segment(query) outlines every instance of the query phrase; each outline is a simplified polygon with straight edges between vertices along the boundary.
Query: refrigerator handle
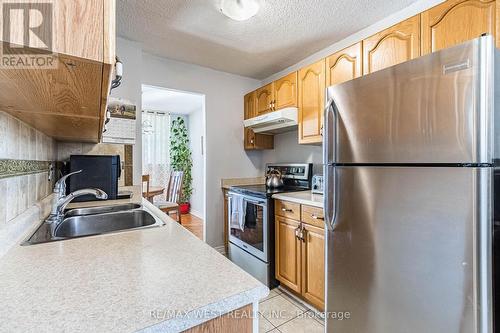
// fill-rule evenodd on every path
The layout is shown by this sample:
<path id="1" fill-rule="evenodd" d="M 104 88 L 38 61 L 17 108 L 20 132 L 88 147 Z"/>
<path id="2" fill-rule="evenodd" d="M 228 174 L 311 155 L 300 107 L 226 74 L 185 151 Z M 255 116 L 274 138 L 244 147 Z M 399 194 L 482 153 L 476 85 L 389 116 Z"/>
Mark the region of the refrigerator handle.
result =
<path id="1" fill-rule="evenodd" d="M 337 176 L 337 171 L 335 166 L 331 165 L 325 165 L 324 168 L 325 188 L 324 193 L 324 201 L 325 223 L 327 228 L 332 231 L 335 229 L 337 216 L 338 215 L 339 201 L 338 192 L 339 194 L 339 180 Z"/>
<path id="2" fill-rule="evenodd" d="M 336 142 L 335 138 L 336 112 L 333 98 L 329 98 L 326 104 L 324 112 L 324 124 L 323 147 L 324 178 L 325 180 L 324 203 L 325 221 L 326 227 L 331 230 L 333 230 L 335 224 L 338 194 L 337 190 L 338 183 L 336 175 L 336 168 L 332 165 L 335 161 L 335 146 Z"/>
<path id="3" fill-rule="evenodd" d="M 333 163 L 334 159 L 334 156 L 332 148 L 334 148 L 335 140 L 334 134 L 333 136 L 335 124 L 335 111 L 333 105 L 333 98 L 329 98 L 327 102 L 324 110 L 323 139 L 323 163 L 326 165 Z"/>

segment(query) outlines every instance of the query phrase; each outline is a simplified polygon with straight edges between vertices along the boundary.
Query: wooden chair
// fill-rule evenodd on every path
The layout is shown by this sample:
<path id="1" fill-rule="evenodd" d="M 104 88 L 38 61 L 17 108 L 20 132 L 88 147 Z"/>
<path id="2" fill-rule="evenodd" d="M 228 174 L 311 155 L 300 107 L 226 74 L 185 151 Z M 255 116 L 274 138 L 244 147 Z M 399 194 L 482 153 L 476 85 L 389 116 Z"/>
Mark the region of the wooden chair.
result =
<path id="1" fill-rule="evenodd" d="M 166 201 L 160 202 L 154 202 L 157 207 L 168 215 L 173 211 L 176 211 L 177 217 L 177 221 L 181 224 L 181 218 L 179 201 L 181 196 L 182 191 L 183 173 L 182 171 L 173 171 L 170 175 L 168 186 L 166 190 Z"/>
<path id="2" fill-rule="evenodd" d="M 143 197 L 149 200 L 150 181 L 150 175 L 142 175 L 142 189 Z M 146 182 L 146 191 L 144 191 L 144 185 Z"/>

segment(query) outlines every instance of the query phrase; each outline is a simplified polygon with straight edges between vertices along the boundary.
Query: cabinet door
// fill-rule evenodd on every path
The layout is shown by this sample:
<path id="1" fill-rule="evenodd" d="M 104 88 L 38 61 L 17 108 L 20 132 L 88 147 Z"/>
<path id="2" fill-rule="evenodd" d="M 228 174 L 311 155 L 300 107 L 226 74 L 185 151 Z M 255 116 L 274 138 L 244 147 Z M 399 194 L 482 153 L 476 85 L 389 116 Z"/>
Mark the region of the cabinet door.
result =
<path id="1" fill-rule="evenodd" d="M 365 75 L 415 58 L 420 56 L 420 16 L 417 15 L 393 26 L 368 38 L 363 41 L 363 71 Z"/>
<path id="2" fill-rule="evenodd" d="M 316 63 L 301 69 L 298 76 L 299 105 L 298 103 L 299 112 L 298 116 L 299 144 L 322 143 L 323 112 L 325 101 L 325 59 Z"/>
<path id="3" fill-rule="evenodd" d="M 272 103 L 274 99 L 273 92 L 273 83 L 271 83 L 267 85 L 258 89 L 256 93 L 256 110 L 257 114 L 255 115 L 261 115 L 266 113 L 272 111 Z"/>
<path id="4" fill-rule="evenodd" d="M 102 62 L 103 58 L 104 34 L 104 25 L 114 13 L 106 11 L 108 17 L 104 18 L 104 10 L 114 5 L 114 1 L 96 0 L 58 0 L 46 4 L 39 1 L 26 2 L 20 1 L 10 4 L 11 9 L 3 8 L 10 13 L 20 9 L 30 9 L 35 13 L 39 14 L 42 23 L 39 29 L 31 33 L 35 38 L 24 38 L 25 30 L 22 25 L 23 20 L 11 20 L 10 33 L 0 37 L 3 41 L 22 46 L 27 46 L 35 48 L 47 49 L 52 52 Z M 48 16 L 52 18 L 52 21 L 48 20 Z"/>
<path id="5" fill-rule="evenodd" d="M 325 289 L 325 285 L 324 240 L 324 230 L 310 225 L 303 224 L 305 230 L 304 233 L 304 241 L 301 248 L 302 280 L 302 296 L 313 305 L 322 310 L 324 309 Z"/>
<path id="6" fill-rule="evenodd" d="M 256 116 L 256 91 L 252 91 L 254 92 L 249 93 L 244 96 L 244 119 L 248 119 L 252 118 Z"/>
<path id="7" fill-rule="evenodd" d="M 250 150 L 255 149 L 255 133 L 249 128 L 244 128 L 244 136 L 245 134 L 244 141 L 244 149 L 246 150 Z"/>
<path id="8" fill-rule="evenodd" d="M 274 149 L 274 136 L 270 135 L 254 133 L 254 131 L 249 128 L 244 128 L 244 150 L 259 150 Z"/>
<path id="9" fill-rule="evenodd" d="M 297 107 L 297 72 L 294 72 L 274 82 L 274 109 L 276 110 L 287 107 Z"/>
<path id="10" fill-rule="evenodd" d="M 326 86 L 332 86 L 358 77 L 362 75 L 362 43 L 360 42 L 336 53 L 326 59 Z"/>
<path id="11" fill-rule="evenodd" d="M 275 240 L 276 278 L 283 284 L 295 292 L 300 293 L 301 289 L 301 268 L 300 259 L 301 253 L 300 249 L 301 247 L 300 240 L 296 237 L 295 230 L 299 227 L 300 223 L 296 221 L 277 216 L 275 222 Z"/>
<path id="12" fill-rule="evenodd" d="M 449 0 L 422 13 L 422 54 L 426 54 L 462 43 L 468 40 L 478 37 L 485 32 L 496 36 L 495 25 L 496 0 Z M 497 35 L 497 44 L 499 46 L 498 39 Z"/>

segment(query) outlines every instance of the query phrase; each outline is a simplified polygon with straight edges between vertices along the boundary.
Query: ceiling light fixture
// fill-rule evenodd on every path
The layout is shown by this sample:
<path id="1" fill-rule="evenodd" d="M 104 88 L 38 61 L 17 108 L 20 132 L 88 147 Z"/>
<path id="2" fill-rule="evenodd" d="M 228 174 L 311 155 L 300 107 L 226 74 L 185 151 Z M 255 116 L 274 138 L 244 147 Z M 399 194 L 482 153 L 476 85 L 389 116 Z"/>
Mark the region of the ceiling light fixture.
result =
<path id="1" fill-rule="evenodd" d="M 242 21 L 247 20 L 256 15 L 259 10 L 260 6 L 258 0 L 221 0 L 220 10 L 223 14 L 232 19 L 238 21 Z"/>

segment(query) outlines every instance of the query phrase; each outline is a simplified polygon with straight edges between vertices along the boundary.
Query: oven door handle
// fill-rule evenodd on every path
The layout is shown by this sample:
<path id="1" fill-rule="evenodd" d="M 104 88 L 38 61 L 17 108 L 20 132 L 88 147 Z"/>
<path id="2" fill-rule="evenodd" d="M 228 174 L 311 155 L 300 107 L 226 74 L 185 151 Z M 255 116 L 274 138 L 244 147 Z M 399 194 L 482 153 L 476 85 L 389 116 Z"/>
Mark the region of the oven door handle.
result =
<path id="1" fill-rule="evenodd" d="M 248 203 L 255 204 L 253 205 L 265 206 L 267 203 L 264 201 L 256 201 L 250 200 L 246 198 L 244 198 L 242 199 Z"/>

